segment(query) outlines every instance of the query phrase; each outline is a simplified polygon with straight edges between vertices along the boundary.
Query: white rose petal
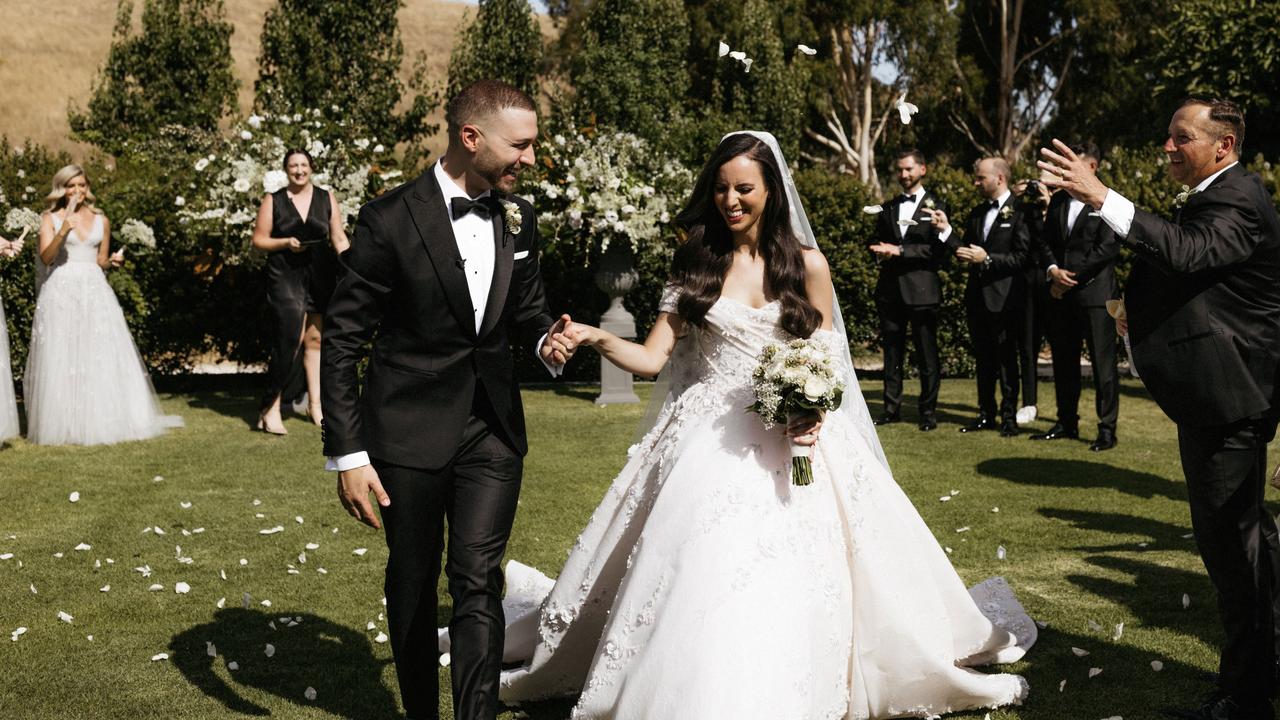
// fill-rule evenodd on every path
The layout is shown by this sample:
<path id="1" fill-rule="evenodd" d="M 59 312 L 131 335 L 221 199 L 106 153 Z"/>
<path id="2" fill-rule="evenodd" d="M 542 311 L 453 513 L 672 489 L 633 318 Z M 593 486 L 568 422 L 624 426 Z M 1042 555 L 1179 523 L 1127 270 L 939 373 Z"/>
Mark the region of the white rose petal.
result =
<path id="1" fill-rule="evenodd" d="M 276 650 L 273 644 L 266 644 L 264 649 L 264 653 L 267 658 L 270 658 L 274 656 Z"/>
<path id="2" fill-rule="evenodd" d="M 150 661 L 164 661 L 169 659 L 169 655 L 163 652 L 152 656 Z"/>
<path id="3" fill-rule="evenodd" d="M 721 40 L 718 44 L 718 57 L 722 58 L 730 53 L 730 46 Z"/>
<path id="4" fill-rule="evenodd" d="M 1084 657 L 1089 655 L 1091 653 L 1089 651 L 1076 647 L 1072 647 L 1071 650 L 1074 655 L 1078 657 Z"/>
<path id="5" fill-rule="evenodd" d="M 321 546 L 317 543 L 312 542 L 305 545 L 305 549 L 310 550 L 316 550 Z"/>
<path id="6" fill-rule="evenodd" d="M 797 47 L 797 50 L 805 55 L 812 56 L 817 54 L 817 50 L 808 46 L 800 43 Z"/>
<path id="7" fill-rule="evenodd" d="M 447 652 L 440 655 L 439 660 L 439 664 L 443 667 L 449 667 L 451 663 L 451 654 Z"/>
<path id="8" fill-rule="evenodd" d="M 1062 679 L 1060 683 L 1059 687 L 1059 691 L 1061 694 L 1065 688 L 1067 682 L 1066 679 Z"/>
<path id="9" fill-rule="evenodd" d="M 1164 667 L 1162 661 L 1157 660 L 1153 660 L 1150 664 L 1153 671 L 1158 672 L 1162 671 Z"/>
<path id="10" fill-rule="evenodd" d="M 157 583 L 148 586 L 148 591 L 155 592 L 164 590 L 164 585 Z"/>
<path id="11" fill-rule="evenodd" d="M 360 547 L 362 548 L 357 548 L 352 551 L 352 554 L 358 556 L 362 556 L 366 554 L 367 548 Z"/>
<path id="12" fill-rule="evenodd" d="M 314 687 L 307 686 L 304 692 L 304 697 L 309 701 L 315 701 L 317 697 L 317 692 Z"/>
<path id="13" fill-rule="evenodd" d="M 221 597 L 215 605 L 219 609 L 225 608 L 226 601 L 226 597 Z"/>
<path id="14" fill-rule="evenodd" d="M 1091 678 L 1095 677 L 1103 672 L 1102 668 L 1093 667 L 1088 670 L 1088 677 Z"/>
<path id="15" fill-rule="evenodd" d="M 389 638 L 384 632 L 379 632 L 375 638 L 375 643 L 382 644 L 387 642 Z"/>
<path id="16" fill-rule="evenodd" d="M 1007 553 L 1006 549 L 1002 546 L 997 546 L 996 556 L 998 560 L 1005 560 Z"/>
<path id="17" fill-rule="evenodd" d="M 235 661 L 229 661 L 226 666 L 230 671 L 235 671 L 239 669 L 239 664 Z"/>
<path id="18" fill-rule="evenodd" d="M 882 212 L 884 208 L 880 205 L 869 205 L 862 208 L 862 212 L 866 214 L 878 214 Z"/>
<path id="19" fill-rule="evenodd" d="M 188 501 L 183 501 L 179 503 L 179 504 L 182 509 L 189 509 L 192 507 L 192 503 Z"/>
<path id="20" fill-rule="evenodd" d="M 1184 609 L 1190 608 L 1191 600 L 1189 594 L 1184 593 L 1182 597 L 1182 605 Z"/>
<path id="21" fill-rule="evenodd" d="M 69 496 L 69 502 L 74 503 L 78 502 L 80 499 L 80 493 L 77 491 L 72 491 Z"/>
<path id="22" fill-rule="evenodd" d="M 258 534 L 265 535 L 269 535 L 278 533 L 283 531 L 285 527 L 278 525 L 271 528 L 260 530 Z"/>
<path id="23" fill-rule="evenodd" d="M 268 599 L 265 599 L 260 602 L 260 606 L 261 605 L 265 607 L 271 607 L 272 605 L 272 601 Z"/>
<path id="24" fill-rule="evenodd" d="M 176 594 L 188 594 L 191 588 L 189 584 L 185 582 L 181 581 L 176 583 L 174 589 Z"/>
<path id="25" fill-rule="evenodd" d="M 100 588 L 100 592 L 104 593 L 109 592 L 111 588 L 110 584 L 107 584 Z"/>
<path id="26" fill-rule="evenodd" d="M 295 516 L 294 521 L 298 524 L 303 524 L 305 519 L 301 516 Z"/>
<path id="27" fill-rule="evenodd" d="M 20 626 L 14 630 L 11 634 L 11 641 L 15 642 L 24 634 L 28 632 L 28 628 Z"/>
<path id="28" fill-rule="evenodd" d="M 1112 638 L 1115 642 L 1116 641 L 1120 640 L 1123 634 L 1124 628 L 1124 622 L 1116 624 Z"/>
<path id="29" fill-rule="evenodd" d="M 58 610 L 57 615 L 58 619 L 65 623 L 72 623 L 74 617 L 64 611 Z"/>

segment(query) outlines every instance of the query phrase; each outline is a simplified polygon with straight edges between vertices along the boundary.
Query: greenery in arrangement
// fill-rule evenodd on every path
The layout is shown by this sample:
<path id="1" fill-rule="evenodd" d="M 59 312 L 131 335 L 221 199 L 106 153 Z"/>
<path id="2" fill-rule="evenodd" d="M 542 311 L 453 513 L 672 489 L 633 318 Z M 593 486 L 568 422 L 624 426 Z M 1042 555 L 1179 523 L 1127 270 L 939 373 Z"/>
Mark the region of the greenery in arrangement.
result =
<path id="1" fill-rule="evenodd" d="M 184 415 L 186 427 L 146 442 L 87 448 L 32 446 L 17 440 L 0 452 L 0 500 L 9 510 L 0 524 L 0 599 L 5 609 L 0 659 L 11 672 L 0 695 L 0 715 L 31 720 L 77 717 L 136 718 L 393 718 L 399 709 L 381 589 L 386 550 L 383 536 L 356 523 L 337 505 L 332 475 L 323 472 L 318 429 L 291 417 L 285 439 L 248 432 L 259 398 L 250 390 L 165 397 L 164 411 Z M 1084 443 L 1042 443 L 938 432 L 923 444 L 910 422 L 879 432 L 895 475 L 967 583 L 1002 574 L 1034 618 L 1046 624 L 1029 656 L 1006 669 L 1027 675 L 1032 691 L 1026 706 L 992 711 L 993 720 L 1146 717 L 1154 706 L 1192 703 L 1203 687 L 1196 674 L 1215 668 L 1220 639 L 1212 590 L 1195 550 L 1172 425 L 1132 379 L 1123 382 L 1123 451 L 1100 462 Z M 524 391 L 531 439 L 519 509 L 507 556 L 553 575 L 625 458 L 644 406 L 595 407 L 591 385 Z M 944 381 L 939 416 L 945 427 L 973 417 L 971 380 Z M 569 703 L 550 702 L 503 710 L 502 720 L 565 720 Z M 878 411 L 879 382 L 863 382 L 873 415 Z M 439 623 L 446 623 L 451 605 L 442 587 Z M 448 669 L 440 668 L 448 719 Z M 986 712 L 955 714 L 957 720 L 982 720 Z"/>
<path id="2" fill-rule="evenodd" d="M 536 99 L 540 93 L 538 75 L 543 54 L 543 40 L 538 22 L 527 0 L 481 0 L 473 20 L 458 32 L 457 42 L 450 56 L 447 96 L 452 96 L 468 84 L 481 79 L 500 79 L 517 87 Z"/>
<path id="3" fill-rule="evenodd" d="M 87 108 L 71 107 L 70 124 L 77 138 L 117 154 L 133 144 L 155 138 L 166 125 L 214 131 L 222 119 L 238 111 L 230 45 L 232 26 L 227 20 L 223 0 L 143 0 L 140 31 L 133 32 L 134 1 L 120 0 L 111 49 L 94 85 Z"/>

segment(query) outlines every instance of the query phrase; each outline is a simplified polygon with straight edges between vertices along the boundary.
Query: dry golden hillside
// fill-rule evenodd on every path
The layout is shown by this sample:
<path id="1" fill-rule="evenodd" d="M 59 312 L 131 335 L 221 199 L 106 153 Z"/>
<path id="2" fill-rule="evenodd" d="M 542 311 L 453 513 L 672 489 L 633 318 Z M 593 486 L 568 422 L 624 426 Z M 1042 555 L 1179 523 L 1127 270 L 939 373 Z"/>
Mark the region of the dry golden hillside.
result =
<path id="1" fill-rule="evenodd" d="M 16 142 L 25 137 L 56 148 L 66 148 L 77 154 L 81 151 L 68 137 L 67 109 L 72 101 L 86 105 L 92 82 L 108 53 L 117 5 L 116 0 L 84 0 L 74 3 L 50 3 L 45 0 L 0 0 L 0 132 Z M 406 79 L 418 51 L 426 51 L 432 74 L 443 80 L 456 31 L 466 14 L 475 12 L 474 6 L 443 0 L 406 0 L 399 19 L 405 48 L 404 74 Z M 233 23 L 232 50 L 240 86 L 241 111 L 251 105 L 262 21 L 275 0 L 225 0 L 228 19 Z"/>

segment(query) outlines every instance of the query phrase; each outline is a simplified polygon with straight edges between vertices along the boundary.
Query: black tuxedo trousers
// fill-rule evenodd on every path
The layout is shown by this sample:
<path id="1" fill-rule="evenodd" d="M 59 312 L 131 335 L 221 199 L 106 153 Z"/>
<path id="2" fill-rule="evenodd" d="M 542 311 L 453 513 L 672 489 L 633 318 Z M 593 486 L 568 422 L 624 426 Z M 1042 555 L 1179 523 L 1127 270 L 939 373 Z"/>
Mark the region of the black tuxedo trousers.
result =
<path id="1" fill-rule="evenodd" d="M 445 569 L 453 610 L 450 622 L 452 695 L 455 718 L 494 719 L 499 710 L 498 689 L 505 625 L 501 602 L 504 577 L 501 564 L 516 512 L 521 482 L 523 458 L 503 435 L 500 423 L 483 389 L 478 388 L 456 453 L 447 466 L 434 470 L 398 466 L 373 458 L 373 464 L 392 503 L 381 512 L 390 554 L 385 581 L 389 630 L 403 705 L 409 718 L 438 718 L 437 629 L 439 625 L 437 589 L 442 553 L 448 547 Z"/>

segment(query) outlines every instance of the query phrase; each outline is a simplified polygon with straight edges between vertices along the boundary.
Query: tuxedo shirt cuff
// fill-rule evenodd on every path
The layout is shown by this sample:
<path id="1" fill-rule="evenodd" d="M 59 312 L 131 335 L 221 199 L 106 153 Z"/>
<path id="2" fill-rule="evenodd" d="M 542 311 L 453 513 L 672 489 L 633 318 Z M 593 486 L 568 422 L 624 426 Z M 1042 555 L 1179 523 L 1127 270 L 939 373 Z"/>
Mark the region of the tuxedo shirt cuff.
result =
<path id="1" fill-rule="evenodd" d="M 563 372 L 563 366 L 547 362 L 542 356 L 540 351 L 548 336 L 548 333 L 544 333 L 535 345 L 534 352 L 535 357 L 546 369 L 552 377 L 557 378 L 561 376 Z"/>
<path id="2" fill-rule="evenodd" d="M 1052 274 L 1054 270 L 1060 268 L 1056 263 L 1048 266 L 1045 271 L 1045 280 L 1052 280 Z"/>
<path id="3" fill-rule="evenodd" d="M 328 456 L 326 461 L 325 470 L 342 472 L 358 468 L 370 464 L 369 454 L 365 451 L 364 451 L 337 456 Z"/>
<path id="4" fill-rule="evenodd" d="M 1119 237 L 1127 239 L 1135 213 L 1135 207 L 1133 203 L 1112 189 L 1109 189 L 1099 212 L 1103 220 Z"/>
<path id="5" fill-rule="evenodd" d="M 938 234 L 938 242 L 946 242 L 952 233 L 952 228 L 949 226 Z"/>

